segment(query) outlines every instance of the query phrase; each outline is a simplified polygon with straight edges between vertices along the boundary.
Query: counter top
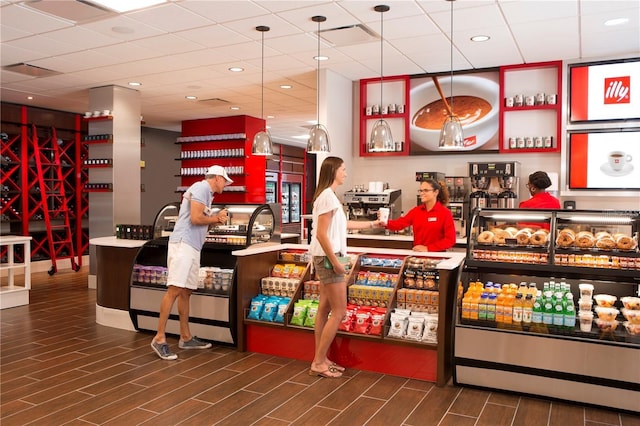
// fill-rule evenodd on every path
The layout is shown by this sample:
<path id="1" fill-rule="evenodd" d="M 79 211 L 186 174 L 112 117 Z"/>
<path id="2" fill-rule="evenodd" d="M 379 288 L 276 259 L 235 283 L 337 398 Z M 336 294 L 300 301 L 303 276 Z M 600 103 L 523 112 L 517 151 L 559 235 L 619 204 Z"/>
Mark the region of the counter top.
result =
<path id="1" fill-rule="evenodd" d="M 353 234 L 348 234 L 346 238 L 351 239 L 374 240 L 404 241 L 413 241 L 413 235 L 395 234 L 386 235 L 382 234 L 367 234 L 355 233 Z M 467 238 L 456 238 L 456 245 L 467 245 Z"/>
<path id="2" fill-rule="evenodd" d="M 106 237 L 99 237 L 90 239 L 89 242 L 91 245 L 102 246 L 118 247 L 127 248 L 137 248 L 142 246 L 149 240 L 139 240 L 123 239 L 119 239 L 114 236 L 108 236 Z"/>
<path id="3" fill-rule="evenodd" d="M 347 247 L 348 253 L 361 254 L 359 253 L 376 254 L 407 256 L 414 256 L 436 258 L 444 259 L 437 265 L 437 269 L 452 270 L 459 266 L 465 260 L 465 253 L 447 252 L 418 252 L 411 250 L 382 248 L 366 247 Z M 248 256 L 268 252 L 280 250 L 308 250 L 309 245 L 295 244 L 264 243 L 255 245 L 245 249 L 234 251 L 231 254 L 238 257 Z"/>
<path id="4" fill-rule="evenodd" d="M 17 244 L 24 243 L 33 239 L 32 238 L 31 236 L 6 235 L 4 236 L 0 236 L 0 245 L 4 245 Z"/>

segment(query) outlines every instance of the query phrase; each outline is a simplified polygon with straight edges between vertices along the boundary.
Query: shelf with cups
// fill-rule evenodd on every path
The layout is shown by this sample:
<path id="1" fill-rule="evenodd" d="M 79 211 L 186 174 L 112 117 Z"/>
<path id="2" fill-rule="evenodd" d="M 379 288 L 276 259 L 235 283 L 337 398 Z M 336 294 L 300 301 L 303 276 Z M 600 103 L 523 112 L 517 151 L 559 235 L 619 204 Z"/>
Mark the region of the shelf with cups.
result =
<path id="1" fill-rule="evenodd" d="M 500 95 L 501 101 L 499 118 L 499 151 L 513 153 L 530 153 L 561 152 L 562 100 L 562 61 L 547 62 L 518 65 L 504 66 L 500 68 Z"/>
<path id="2" fill-rule="evenodd" d="M 85 168 L 112 168 L 113 166 L 113 159 L 109 158 L 94 158 L 92 159 L 85 159 L 83 162 L 82 167 Z"/>
<path id="3" fill-rule="evenodd" d="M 112 115 L 108 115 L 102 116 L 103 115 L 99 116 L 92 116 L 90 117 L 84 116 L 83 119 L 85 122 L 106 121 L 113 120 L 113 116 Z"/>
<path id="4" fill-rule="evenodd" d="M 361 157 L 390 156 L 409 156 L 409 123 L 410 119 L 407 105 L 409 100 L 409 76 L 405 75 L 365 79 L 360 80 L 360 127 L 359 150 Z M 383 147 L 375 147 L 370 144 L 369 137 L 376 122 L 381 119 L 388 122 L 393 138 L 393 146 Z M 380 85 L 382 80 L 382 92 Z"/>
<path id="5" fill-rule="evenodd" d="M 97 135 L 87 135 L 82 138 L 82 143 L 87 144 L 113 143 L 113 135 L 111 134 L 101 134 Z"/>

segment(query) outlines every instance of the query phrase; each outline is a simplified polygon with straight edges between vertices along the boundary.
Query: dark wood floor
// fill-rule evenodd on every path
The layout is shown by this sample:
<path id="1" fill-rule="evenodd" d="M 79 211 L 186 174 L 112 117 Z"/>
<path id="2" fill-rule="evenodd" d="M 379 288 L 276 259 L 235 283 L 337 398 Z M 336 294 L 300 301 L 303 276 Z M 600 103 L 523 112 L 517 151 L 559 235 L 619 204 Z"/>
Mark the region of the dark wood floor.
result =
<path id="1" fill-rule="evenodd" d="M 0 311 L 1 324 L 0 421 L 1 426 L 24 425 L 178 425 L 419 425 L 640 425 L 640 417 L 596 408 L 523 397 L 511 394 L 449 386 L 439 388 L 430 383 L 350 369 L 344 378 L 336 380 L 315 378 L 307 375 L 308 363 L 251 353 L 240 353 L 228 348 L 216 346 L 207 351 L 178 351 L 175 337 L 170 342 L 181 358 L 177 361 L 162 361 L 149 349 L 150 335 L 101 326 L 95 323 L 95 291 L 86 288 L 87 267 L 78 272 L 62 271 L 50 278 L 46 272 L 34 274 L 30 305 Z"/>

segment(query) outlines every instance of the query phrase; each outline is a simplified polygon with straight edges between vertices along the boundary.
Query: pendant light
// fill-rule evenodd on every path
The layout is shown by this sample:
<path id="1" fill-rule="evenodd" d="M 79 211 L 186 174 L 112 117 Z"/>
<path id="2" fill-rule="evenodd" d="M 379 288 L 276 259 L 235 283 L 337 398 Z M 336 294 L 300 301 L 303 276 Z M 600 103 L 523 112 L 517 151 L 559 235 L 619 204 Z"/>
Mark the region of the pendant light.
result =
<path id="1" fill-rule="evenodd" d="M 317 37 L 317 54 L 316 58 L 317 64 L 317 122 L 310 131 L 307 146 L 307 152 L 311 153 L 330 152 L 330 140 L 328 130 L 320 122 L 319 116 L 320 112 L 320 23 L 326 21 L 326 17 L 322 16 L 314 16 L 310 19 L 318 24 Z"/>
<path id="2" fill-rule="evenodd" d="M 453 48 L 454 44 L 453 39 L 453 2 L 456 0 L 446 0 L 451 2 L 451 9 L 450 20 L 451 18 L 450 57 L 451 64 L 450 73 L 450 89 L 449 114 L 443 123 L 439 138 L 439 149 L 446 150 L 459 150 L 464 148 L 464 139 L 462 126 L 460 121 L 453 109 L 454 105 L 453 94 Z"/>
<path id="3" fill-rule="evenodd" d="M 379 5 L 374 7 L 375 11 L 380 13 L 381 19 L 380 42 L 380 109 L 380 119 L 375 122 L 370 136 L 369 147 L 369 151 L 375 152 L 378 151 L 394 151 L 394 143 L 389 124 L 382 118 L 383 104 L 383 49 L 384 40 L 383 35 L 383 14 L 391 8 L 387 5 Z"/>
<path id="4" fill-rule="evenodd" d="M 254 135 L 252 146 L 252 155 L 268 156 L 273 154 L 273 146 L 270 134 L 266 128 L 266 121 L 265 124 L 265 128 Z M 256 30 L 262 33 L 262 62 L 261 66 L 262 70 L 261 72 L 262 76 L 261 85 L 261 117 L 264 121 L 264 33 L 270 30 L 270 27 L 266 26 L 257 26 Z"/>

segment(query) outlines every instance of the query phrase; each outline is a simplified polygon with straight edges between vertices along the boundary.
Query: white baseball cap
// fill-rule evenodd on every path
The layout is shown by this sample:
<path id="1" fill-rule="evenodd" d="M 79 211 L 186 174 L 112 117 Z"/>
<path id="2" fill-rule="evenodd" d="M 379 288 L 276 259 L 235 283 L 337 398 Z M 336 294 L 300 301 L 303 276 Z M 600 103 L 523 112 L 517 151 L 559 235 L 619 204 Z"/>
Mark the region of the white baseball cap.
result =
<path id="1" fill-rule="evenodd" d="M 204 176 L 209 175 L 217 175 L 221 176 L 226 180 L 227 184 L 227 185 L 233 183 L 233 180 L 229 178 L 229 177 L 226 171 L 223 167 L 216 165 L 215 165 L 208 168 Z"/>

